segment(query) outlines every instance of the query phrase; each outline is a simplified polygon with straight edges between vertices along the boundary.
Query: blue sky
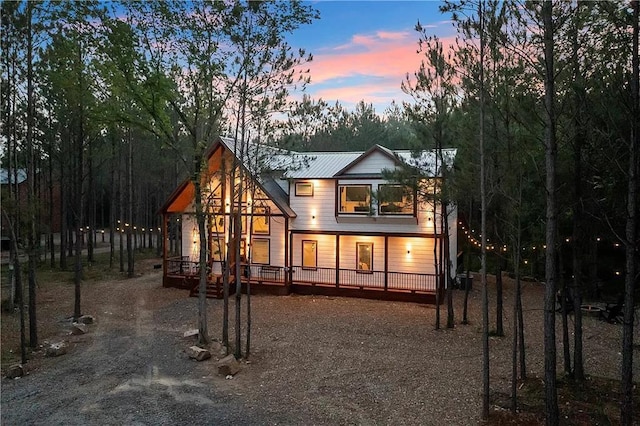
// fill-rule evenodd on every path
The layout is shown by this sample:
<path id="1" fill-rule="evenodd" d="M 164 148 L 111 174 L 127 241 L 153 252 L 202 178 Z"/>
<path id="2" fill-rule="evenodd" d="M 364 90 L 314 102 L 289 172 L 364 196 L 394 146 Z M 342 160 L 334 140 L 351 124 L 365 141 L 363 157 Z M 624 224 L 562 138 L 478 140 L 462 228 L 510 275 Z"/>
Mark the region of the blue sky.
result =
<path id="1" fill-rule="evenodd" d="M 311 82 L 306 91 L 315 99 L 321 98 L 330 103 L 338 102 L 350 109 L 360 100 L 373 104 L 380 115 L 393 99 L 398 103 L 409 99 L 402 91 L 400 86 L 407 73 L 411 74 L 418 69 L 421 60 L 417 52 L 418 33 L 414 29 L 418 21 L 431 32 L 445 40 L 454 38 L 455 32 L 446 15 L 440 14 L 438 7 L 443 3 L 436 1 L 316 1 L 311 3 L 320 13 L 320 19 L 296 31 L 289 39 L 294 47 L 303 47 L 315 57 L 309 66 L 311 70 Z M 294 97 L 301 97 L 300 93 L 293 93 Z"/>

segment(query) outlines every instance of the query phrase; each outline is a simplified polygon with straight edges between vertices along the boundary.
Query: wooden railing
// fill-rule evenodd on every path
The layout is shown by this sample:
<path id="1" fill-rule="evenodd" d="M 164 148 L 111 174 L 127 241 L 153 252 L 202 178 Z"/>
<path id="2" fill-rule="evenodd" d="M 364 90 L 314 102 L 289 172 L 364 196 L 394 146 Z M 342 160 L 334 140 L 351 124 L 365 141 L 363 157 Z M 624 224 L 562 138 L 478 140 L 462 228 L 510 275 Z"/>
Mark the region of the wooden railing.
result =
<path id="1" fill-rule="evenodd" d="M 365 272 L 352 269 L 340 269 L 337 276 L 335 268 L 304 268 L 300 266 L 292 266 L 291 271 L 292 282 L 302 284 L 325 285 L 340 287 L 356 287 L 364 289 L 392 290 L 426 292 L 432 293 L 436 291 L 436 275 L 400 272 L 387 272 L 386 280 L 384 271 L 370 271 Z M 243 277 L 251 277 L 252 281 L 285 282 L 288 271 L 282 267 L 269 265 L 243 264 L 241 268 Z M 191 276 L 197 275 L 199 268 L 199 262 L 189 260 L 186 256 L 167 259 L 167 275 Z M 217 266 L 214 261 L 213 272 L 218 274 Z"/>
<path id="2" fill-rule="evenodd" d="M 410 291 L 429 292 L 435 292 L 436 288 L 436 274 L 425 274 L 398 272 L 388 272 L 385 284 L 385 275 L 384 271 L 377 271 L 365 272 L 352 269 L 341 269 L 336 281 L 336 272 L 335 268 L 304 268 L 300 266 L 294 266 L 292 269 L 292 281 L 298 283 L 304 283 L 341 286 L 348 287 L 355 287 L 377 289 Z"/>
<path id="3" fill-rule="evenodd" d="M 195 275 L 199 270 L 199 262 L 195 261 L 191 261 L 188 256 L 177 256 L 179 257 L 168 258 L 166 262 L 167 262 L 167 275 L 180 275 L 184 276 L 191 275 Z"/>

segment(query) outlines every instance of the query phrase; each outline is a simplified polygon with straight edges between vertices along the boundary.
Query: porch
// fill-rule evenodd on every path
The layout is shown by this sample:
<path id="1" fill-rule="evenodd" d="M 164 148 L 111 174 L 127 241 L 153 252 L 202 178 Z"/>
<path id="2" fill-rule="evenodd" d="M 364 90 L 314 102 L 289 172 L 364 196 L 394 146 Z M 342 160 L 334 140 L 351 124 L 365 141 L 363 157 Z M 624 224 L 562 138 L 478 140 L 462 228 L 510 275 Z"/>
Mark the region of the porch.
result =
<path id="1" fill-rule="evenodd" d="M 436 275 L 400 272 L 368 271 L 364 273 L 360 270 L 316 267 L 312 269 L 299 266 L 288 268 L 273 265 L 243 264 L 241 268 L 241 279 L 244 293 L 249 282 L 253 293 L 264 293 L 285 295 L 290 293 L 369 298 L 374 299 L 417 302 L 434 304 L 437 285 Z M 163 277 L 163 286 L 189 289 L 193 295 L 197 295 L 199 280 L 199 263 L 184 257 L 167 258 L 165 273 Z M 222 298 L 222 280 L 223 262 L 213 261 L 208 265 L 207 296 L 213 298 Z M 235 292 L 235 286 L 230 286 L 230 293 Z"/>

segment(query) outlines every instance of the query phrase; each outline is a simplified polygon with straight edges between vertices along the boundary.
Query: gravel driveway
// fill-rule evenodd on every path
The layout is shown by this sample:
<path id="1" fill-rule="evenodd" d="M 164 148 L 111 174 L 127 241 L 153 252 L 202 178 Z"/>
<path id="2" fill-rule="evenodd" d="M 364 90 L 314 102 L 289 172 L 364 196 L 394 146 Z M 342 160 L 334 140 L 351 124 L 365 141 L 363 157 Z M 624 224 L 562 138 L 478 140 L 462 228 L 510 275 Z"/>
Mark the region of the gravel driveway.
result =
<path id="1" fill-rule="evenodd" d="M 152 271 L 136 279 L 90 284 L 83 289 L 84 311 L 97 317 L 88 334 L 71 338 L 71 350 L 64 356 L 33 361 L 30 374 L 18 380 L 2 379 L 1 408 L 2 425 L 47 424 L 81 425 L 239 424 L 264 425 L 277 424 L 478 424 L 481 404 L 481 327 L 478 284 L 470 296 L 470 325 L 459 325 L 463 292 L 456 291 L 456 329 L 434 331 L 434 306 L 343 298 L 300 296 L 252 296 L 253 322 L 251 361 L 230 381 L 216 374 L 215 361 L 193 362 L 183 352 L 193 341 L 182 337 L 183 332 L 195 327 L 197 299 L 188 297 L 187 291 L 161 288 L 161 273 Z M 586 371 L 606 377 L 618 377 L 622 328 L 586 317 L 585 332 Z M 526 282 L 524 303 L 529 374 L 542 376 L 542 285 Z M 491 390 L 507 391 L 510 374 L 511 290 L 505 289 L 505 338 L 491 338 Z M 219 337 L 222 301 L 209 300 L 210 331 L 214 337 Z M 72 290 L 55 296 L 72 299 Z M 443 308 L 442 321 L 447 319 Z"/>

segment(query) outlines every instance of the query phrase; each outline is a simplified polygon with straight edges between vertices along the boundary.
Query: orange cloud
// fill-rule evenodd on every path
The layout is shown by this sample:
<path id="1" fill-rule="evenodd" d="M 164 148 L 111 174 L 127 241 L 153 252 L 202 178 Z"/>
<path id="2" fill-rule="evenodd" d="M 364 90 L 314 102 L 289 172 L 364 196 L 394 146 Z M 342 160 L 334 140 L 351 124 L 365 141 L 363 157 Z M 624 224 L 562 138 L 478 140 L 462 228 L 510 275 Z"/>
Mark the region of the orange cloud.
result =
<path id="1" fill-rule="evenodd" d="M 324 50 L 314 56 L 314 60 L 309 64 L 311 83 L 307 90 L 315 99 L 320 97 L 329 102 L 337 100 L 345 104 L 358 102 L 363 99 L 367 102 L 377 104 L 376 109 L 383 108 L 393 100 L 399 103 L 410 98 L 401 91 L 400 85 L 406 78 L 407 73 L 411 75 L 418 69 L 424 55 L 417 53 L 418 45 L 417 33 L 404 31 L 398 32 L 381 31 L 371 34 L 358 34 L 353 36 L 349 43 Z M 446 50 L 454 41 L 454 36 L 442 39 Z"/>

